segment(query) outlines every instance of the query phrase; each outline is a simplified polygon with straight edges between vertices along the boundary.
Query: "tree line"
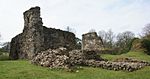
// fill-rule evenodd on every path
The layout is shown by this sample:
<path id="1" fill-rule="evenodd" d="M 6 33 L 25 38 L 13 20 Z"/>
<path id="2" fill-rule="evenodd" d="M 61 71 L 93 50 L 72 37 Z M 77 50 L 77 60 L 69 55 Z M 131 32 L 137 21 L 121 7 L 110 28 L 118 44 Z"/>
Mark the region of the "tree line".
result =
<path id="1" fill-rule="evenodd" d="M 102 39 L 104 46 L 104 50 L 112 50 L 112 54 L 121 54 L 129 51 L 131 47 L 131 43 L 134 38 L 135 38 L 135 34 L 134 33 L 130 31 L 127 31 L 120 33 L 119 32 L 116 36 L 114 33 L 111 29 L 107 31 L 102 30 L 98 32 L 98 36 Z"/>
<path id="2" fill-rule="evenodd" d="M 150 39 L 150 24 L 147 24 L 142 30 L 142 31 L 139 36 L 140 37 L 135 37 L 135 34 L 134 33 L 130 31 L 126 31 L 116 34 L 110 29 L 108 31 L 100 30 L 98 33 L 99 38 L 101 38 L 103 43 L 104 49 L 104 50 L 108 50 L 112 51 L 112 54 L 119 54 L 126 53 L 130 51 L 132 46 L 132 42 L 136 39 L 142 39 L 142 44 L 144 48 L 147 48 L 147 50 L 150 50 L 150 41 L 149 43 Z M 76 37 L 76 41 L 79 49 L 80 47 L 81 49 L 81 39 L 80 39 Z M 75 30 L 73 29 L 68 26 L 67 25 L 66 31 L 72 32 Z M 95 29 L 90 29 L 89 32 L 96 32 Z"/>

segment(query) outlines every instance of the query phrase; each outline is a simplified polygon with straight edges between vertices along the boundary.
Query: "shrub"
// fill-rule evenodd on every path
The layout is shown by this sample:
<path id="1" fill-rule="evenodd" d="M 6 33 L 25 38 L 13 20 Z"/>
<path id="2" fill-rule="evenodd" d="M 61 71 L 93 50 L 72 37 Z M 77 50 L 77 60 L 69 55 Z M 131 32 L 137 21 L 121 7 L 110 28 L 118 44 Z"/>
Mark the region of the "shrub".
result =
<path id="1" fill-rule="evenodd" d="M 142 42 L 142 47 L 146 49 L 145 50 L 144 52 L 149 55 L 150 55 L 150 40 L 146 39 L 145 38 Z"/>
<path id="2" fill-rule="evenodd" d="M 4 52 L 1 48 L 0 51 L 0 61 L 4 60 L 8 60 L 9 58 L 9 53 L 8 52 Z"/>
<path id="3" fill-rule="evenodd" d="M 0 55 L 0 61 L 9 60 L 9 57 L 5 55 Z"/>
<path id="4" fill-rule="evenodd" d="M 1 55 L 4 53 L 0 52 L 0 56 Z"/>

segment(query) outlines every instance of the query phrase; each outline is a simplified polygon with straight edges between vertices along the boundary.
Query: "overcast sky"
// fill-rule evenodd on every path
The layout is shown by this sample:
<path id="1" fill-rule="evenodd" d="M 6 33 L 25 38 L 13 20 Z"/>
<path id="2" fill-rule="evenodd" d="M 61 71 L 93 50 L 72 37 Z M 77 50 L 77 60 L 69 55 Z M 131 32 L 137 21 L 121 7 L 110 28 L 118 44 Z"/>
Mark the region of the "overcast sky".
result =
<path id="1" fill-rule="evenodd" d="M 2 36 L 2 38 L 0 41 L 4 42 L 5 41 L 10 41 L 12 37 L 13 37 L 22 32 L 24 26 L 23 13 L 25 11 L 32 7 L 36 6 L 40 6 L 41 8 L 41 16 L 43 19 L 44 26 L 60 29 L 64 29 L 68 26 L 75 29 L 76 30 L 75 35 L 76 33 L 76 36 L 81 38 L 82 33 L 86 33 L 91 29 L 95 29 L 96 31 L 112 29 L 113 32 L 117 33 L 125 31 L 131 31 L 135 33 L 136 34 L 140 33 L 142 28 L 147 24 L 150 23 L 150 0 L 0 0 L 0 32 Z"/>

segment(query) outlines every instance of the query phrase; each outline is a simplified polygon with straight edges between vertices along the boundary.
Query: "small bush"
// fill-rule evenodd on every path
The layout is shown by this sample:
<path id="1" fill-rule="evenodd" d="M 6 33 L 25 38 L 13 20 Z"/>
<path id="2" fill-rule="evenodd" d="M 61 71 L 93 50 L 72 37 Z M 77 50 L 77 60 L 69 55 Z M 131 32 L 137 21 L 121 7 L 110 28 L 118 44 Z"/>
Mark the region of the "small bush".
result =
<path id="1" fill-rule="evenodd" d="M 0 52 L 0 61 L 7 60 L 9 60 L 9 53 L 7 52 Z"/>
<path id="2" fill-rule="evenodd" d="M 9 56 L 5 55 L 0 55 L 0 61 L 9 60 Z"/>
<path id="3" fill-rule="evenodd" d="M 4 53 L 0 52 L 0 56 L 1 55 Z"/>
<path id="4" fill-rule="evenodd" d="M 145 54 L 146 52 L 149 56 L 150 54 L 150 40 L 146 39 L 145 38 L 142 42 L 142 47 L 145 48 Z"/>

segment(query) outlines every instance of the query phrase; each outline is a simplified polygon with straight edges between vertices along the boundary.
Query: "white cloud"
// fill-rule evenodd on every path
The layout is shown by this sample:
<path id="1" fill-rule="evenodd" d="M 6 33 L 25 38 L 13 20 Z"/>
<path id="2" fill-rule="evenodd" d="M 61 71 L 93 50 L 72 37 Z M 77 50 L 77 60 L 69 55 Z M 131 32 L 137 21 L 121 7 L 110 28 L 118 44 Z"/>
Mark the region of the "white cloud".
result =
<path id="1" fill-rule="evenodd" d="M 0 3 L 0 33 L 2 33 L 3 40 L 0 41 L 10 41 L 10 39 L 21 32 L 22 32 L 23 28 L 23 12 L 33 6 L 37 6 L 37 5 L 41 7 L 41 15 L 43 19 L 44 25 L 48 27 L 53 27 L 63 29 L 67 27 L 65 26 L 69 26 L 75 29 L 76 31 L 77 36 L 81 38 L 81 34 L 88 32 L 91 28 L 96 29 L 96 31 L 103 30 L 112 29 L 115 33 L 122 32 L 128 30 L 132 31 L 135 33 L 139 33 L 144 25 L 150 22 L 150 7 L 150 1 L 148 0 L 1 0 Z"/>

